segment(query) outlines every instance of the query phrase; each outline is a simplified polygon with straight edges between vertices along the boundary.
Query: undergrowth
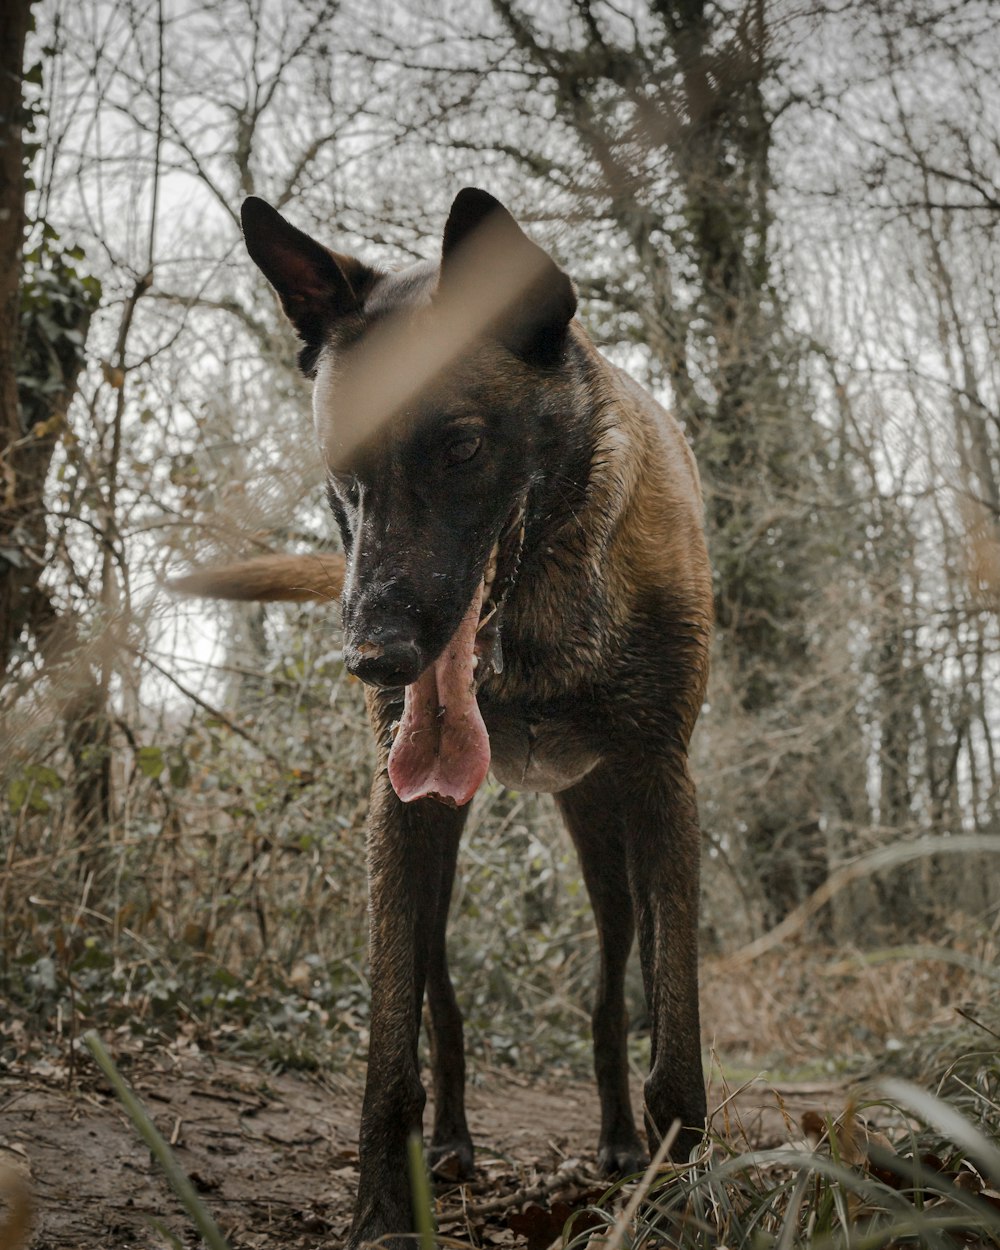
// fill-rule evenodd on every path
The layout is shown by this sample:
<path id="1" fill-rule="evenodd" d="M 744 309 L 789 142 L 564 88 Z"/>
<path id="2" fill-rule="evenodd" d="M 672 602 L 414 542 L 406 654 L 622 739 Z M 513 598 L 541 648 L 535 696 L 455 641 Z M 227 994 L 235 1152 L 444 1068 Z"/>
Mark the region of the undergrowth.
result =
<path id="1" fill-rule="evenodd" d="M 0 988 L 7 1009 L 0 1024 L 0 1061 L 34 1060 L 72 1067 L 75 1041 L 86 1029 L 122 1030 L 140 1045 L 181 1036 L 201 1046 L 234 1048 L 282 1068 L 344 1067 L 365 1057 L 368 1041 L 367 927 L 364 832 L 371 758 L 359 684 L 347 679 L 327 625 L 281 616 L 272 657 L 261 672 L 219 672 L 228 685 L 197 705 L 157 696 L 113 742 L 114 820 L 98 830 L 76 806 L 72 769 L 58 749 L 33 740 L 0 761 Z M 450 963 L 466 1021 L 471 1067 L 510 1063 L 525 1071 L 561 1068 L 590 1073 L 589 1014 L 595 976 L 597 935 L 574 855 L 550 801 L 489 786 L 479 794 L 470 814 L 450 921 Z M 954 1006 L 995 997 L 999 920 L 946 916 L 911 949 L 818 949 L 803 939 L 742 965 L 715 951 L 703 959 L 702 1000 L 707 1043 L 731 1071 L 830 1076 L 872 1069 L 888 1049 L 894 1072 L 920 1077 L 915 1050 L 931 1025 L 954 1019 Z M 648 1051 L 640 976 L 633 962 L 627 981 L 636 1072 Z M 707 857 L 706 930 L 716 931 L 728 871 Z"/>
<path id="2" fill-rule="evenodd" d="M 835 1118 L 807 1111 L 800 1126 L 788 1122 L 789 1142 L 776 1149 L 758 1150 L 732 1133 L 711 1127 L 706 1145 L 687 1165 L 653 1164 L 626 1205 L 627 1182 L 615 1187 L 596 1205 L 573 1213 L 561 1237 L 564 1250 L 675 1247 L 679 1250 L 703 1250 L 703 1246 L 771 1248 L 775 1250 L 923 1246 L 936 1250 L 1000 1246 L 1000 1032 L 1000 1008 L 990 1003 L 975 1017 L 969 1011 L 959 1032 L 950 1026 L 928 1031 L 920 1048 L 924 1086 L 896 1078 L 882 1078 L 851 1093 L 844 1112 Z"/>

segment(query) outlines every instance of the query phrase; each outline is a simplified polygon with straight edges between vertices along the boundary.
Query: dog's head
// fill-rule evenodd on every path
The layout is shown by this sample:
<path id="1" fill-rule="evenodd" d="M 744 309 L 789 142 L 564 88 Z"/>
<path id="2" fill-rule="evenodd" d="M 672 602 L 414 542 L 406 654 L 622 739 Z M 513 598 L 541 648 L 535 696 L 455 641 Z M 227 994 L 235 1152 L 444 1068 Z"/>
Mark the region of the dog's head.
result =
<path id="1" fill-rule="evenodd" d="M 440 264 L 420 264 L 392 274 L 326 249 L 257 198 L 243 204 L 243 224 L 248 251 L 275 289 L 303 344 L 299 364 L 314 381 L 314 417 L 326 465 L 330 502 L 344 541 L 347 569 L 342 603 L 346 666 L 369 684 L 391 688 L 421 684 L 406 700 L 428 704 L 415 732 L 448 708 L 472 715 L 463 687 L 471 687 L 501 661 L 497 629 L 504 599 L 516 575 L 531 484 L 558 423 L 561 366 L 577 301 L 570 279 L 523 233 L 501 204 L 484 192 L 466 188 L 454 201 L 444 232 Z"/>

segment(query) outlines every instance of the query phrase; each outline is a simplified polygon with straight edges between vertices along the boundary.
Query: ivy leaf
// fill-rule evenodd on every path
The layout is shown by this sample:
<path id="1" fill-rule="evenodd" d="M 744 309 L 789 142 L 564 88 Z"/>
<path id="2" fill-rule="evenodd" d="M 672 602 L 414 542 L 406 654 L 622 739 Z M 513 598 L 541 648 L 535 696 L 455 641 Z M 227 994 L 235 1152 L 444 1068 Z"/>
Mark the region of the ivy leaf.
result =
<path id="1" fill-rule="evenodd" d="M 171 757 L 169 769 L 169 775 L 171 786 L 176 789 L 182 789 L 186 787 L 190 779 L 191 773 L 189 761 L 184 755 L 176 751 L 171 753 Z"/>
<path id="2" fill-rule="evenodd" d="M 146 777 L 153 779 L 159 777 L 165 766 L 164 756 L 161 748 L 154 746 L 144 746 L 137 751 L 137 766 Z"/>

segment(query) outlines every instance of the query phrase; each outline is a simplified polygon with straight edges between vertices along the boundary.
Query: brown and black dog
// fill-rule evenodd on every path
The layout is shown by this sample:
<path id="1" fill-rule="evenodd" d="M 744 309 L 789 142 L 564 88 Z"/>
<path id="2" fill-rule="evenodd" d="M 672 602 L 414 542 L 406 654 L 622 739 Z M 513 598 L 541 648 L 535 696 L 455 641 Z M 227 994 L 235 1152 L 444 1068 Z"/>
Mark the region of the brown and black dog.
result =
<path id="1" fill-rule="evenodd" d="M 489 770 L 512 788 L 553 792 L 579 854 L 599 931 L 600 971 L 592 1022 L 601 1110 L 599 1163 L 606 1173 L 632 1173 L 646 1157 L 629 1105 L 624 969 L 636 929 L 652 1033 L 651 1071 L 645 1086 L 645 1123 L 651 1144 L 680 1119 L 674 1155 L 686 1155 L 704 1130 L 705 1095 L 700 1052 L 697 969 L 700 834 L 687 751 L 707 679 L 712 597 L 697 469 L 678 425 L 640 386 L 601 357 L 576 320 L 573 284 L 491 195 L 468 188 L 457 196 L 445 227 L 441 261 L 388 273 L 325 249 L 258 199 L 245 202 L 243 222 L 248 251 L 275 289 L 303 343 L 299 364 L 314 381 L 314 413 L 345 556 L 274 556 L 180 579 L 177 589 L 235 599 L 327 598 L 341 590 L 346 668 L 364 680 L 378 754 L 369 819 L 371 1041 L 360 1140 L 361 1177 L 350 1245 L 413 1229 L 406 1161 L 407 1138 L 421 1127 L 425 1098 L 418 1065 L 418 1036 L 425 992 L 429 1006 L 434 1102 L 431 1160 L 454 1154 L 468 1175 L 474 1154 L 465 1116 L 462 1021 L 446 962 L 445 930 L 459 841 L 471 798 Z"/>

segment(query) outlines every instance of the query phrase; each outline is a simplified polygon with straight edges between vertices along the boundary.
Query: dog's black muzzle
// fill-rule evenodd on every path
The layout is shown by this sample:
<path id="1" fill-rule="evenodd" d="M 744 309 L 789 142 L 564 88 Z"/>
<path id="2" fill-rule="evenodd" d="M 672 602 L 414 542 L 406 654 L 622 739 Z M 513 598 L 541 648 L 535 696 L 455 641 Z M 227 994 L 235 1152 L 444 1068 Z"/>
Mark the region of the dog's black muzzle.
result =
<path id="1" fill-rule="evenodd" d="M 360 643 L 349 643 L 345 649 L 345 666 L 349 671 L 367 684 L 383 688 L 396 688 L 414 682 L 426 666 L 423 651 L 412 638 L 404 633 L 384 629 L 374 632 Z"/>

